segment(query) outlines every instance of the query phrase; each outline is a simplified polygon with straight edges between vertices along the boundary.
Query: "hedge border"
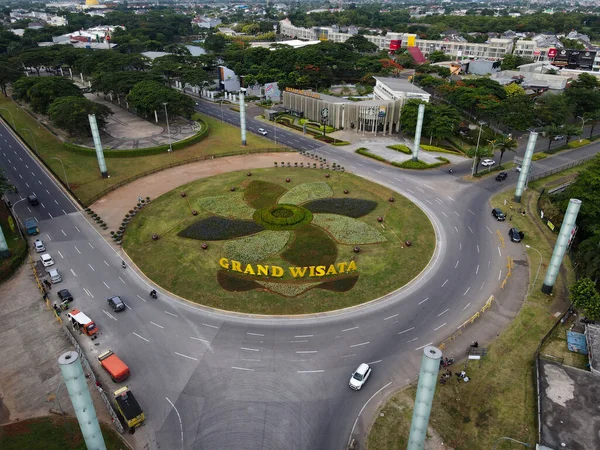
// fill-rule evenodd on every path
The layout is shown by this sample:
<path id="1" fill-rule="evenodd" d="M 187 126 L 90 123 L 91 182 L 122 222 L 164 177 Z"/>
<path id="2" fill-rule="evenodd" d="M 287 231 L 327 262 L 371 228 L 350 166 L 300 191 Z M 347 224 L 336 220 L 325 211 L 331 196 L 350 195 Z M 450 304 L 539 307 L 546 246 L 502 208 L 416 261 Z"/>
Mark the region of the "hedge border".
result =
<path id="1" fill-rule="evenodd" d="M 443 157 L 436 157 L 440 162 L 430 164 L 420 160 L 415 161 L 411 160 L 408 160 L 401 163 L 391 162 L 392 165 L 406 169 L 421 170 L 429 169 L 438 167 L 449 163 L 450 161 Z"/>
<path id="2" fill-rule="evenodd" d="M 386 159 L 382 157 L 369 152 L 367 148 L 362 147 L 355 150 L 355 154 L 356 153 L 379 161 L 386 162 L 388 161 Z"/>
<path id="3" fill-rule="evenodd" d="M 396 151 L 406 154 L 412 154 L 412 150 L 407 146 L 403 144 L 396 144 L 394 145 L 388 145 L 387 148 Z"/>
<path id="4" fill-rule="evenodd" d="M 123 150 L 104 150 L 104 156 L 108 158 L 148 156 L 164 153 L 169 150 L 169 144 L 154 147 Z M 194 135 L 185 139 L 172 143 L 173 150 L 181 149 L 198 142 L 207 137 L 209 133 L 209 128 L 207 123 L 203 120 L 199 118 L 195 120 L 201 123 L 201 130 Z M 96 151 L 93 149 L 66 142 L 63 142 L 63 146 L 67 149 L 76 153 L 88 156 L 96 156 Z"/>

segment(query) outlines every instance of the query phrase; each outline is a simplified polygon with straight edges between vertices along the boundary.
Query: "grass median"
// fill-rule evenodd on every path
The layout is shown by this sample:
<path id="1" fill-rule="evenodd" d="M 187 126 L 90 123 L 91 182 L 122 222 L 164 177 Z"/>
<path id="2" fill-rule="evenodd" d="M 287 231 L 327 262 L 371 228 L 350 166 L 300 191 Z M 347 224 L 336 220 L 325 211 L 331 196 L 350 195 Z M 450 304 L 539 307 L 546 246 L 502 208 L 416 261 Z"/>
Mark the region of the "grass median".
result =
<path id="1" fill-rule="evenodd" d="M 471 383 L 458 383 L 454 377 L 446 384 L 437 386 L 430 420 L 430 424 L 450 448 L 474 450 L 496 448 L 500 449 L 517 448 L 506 442 L 497 443 L 498 437 L 507 436 L 534 445 L 537 439 L 537 430 L 535 425 L 536 403 L 534 380 L 534 355 L 541 340 L 557 320 L 554 314 L 565 309 L 565 287 L 575 281 L 570 261 L 567 257 L 553 290 L 554 296 L 547 296 L 540 291 L 544 273 L 551 256 L 556 236 L 538 218 L 536 202 L 540 192 L 530 188 L 524 194 L 521 204 L 513 204 L 514 190 L 497 195 L 492 200 L 492 207 L 502 207 L 512 219 L 511 224 L 525 233 L 524 244 L 530 244 L 532 248 L 527 249 L 529 267 L 530 285 L 533 284 L 538 266 L 541 270 L 535 286 L 531 286 L 530 292 L 516 318 L 498 338 L 488 345 L 488 355 L 477 364 L 470 364 L 468 370 Z M 368 448 L 374 450 L 406 448 L 412 413 L 412 404 L 417 388 L 413 385 L 398 393 L 379 409 L 368 437 Z M 543 352 L 555 352 L 562 348 L 562 336 L 558 334 L 547 342 Z M 556 183 L 558 179 L 538 180 L 534 186 L 540 190 L 547 183 Z M 580 368 L 582 363 L 581 358 L 575 358 L 565 360 Z M 526 211 L 524 215 L 519 212 L 522 208 Z"/>
<path id="2" fill-rule="evenodd" d="M 67 180 L 71 190 L 83 204 L 87 204 L 89 200 L 106 189 L 136 175 L 197 157 L 216 155 L 232 152 L 266 149 L 275 147 L 271 141 L 248 133 L 246 146 L 242 147 L 238 128 L 205 115 L 200 115 L 210 129 L 209 135 L 201 141 L 183 149 L 157 155 L 122 158 L 106 158 L 107 170 L 111 178 L 101 178 L 95 154 L 89 156 L 73 152 L 65 148 L 61 140 L 51 133 L 18 105 L 6 97 L 0 97 L 0 112 L 7 122 L 14 126 L 21 137 L 32 149 L 36 149 L 45 163 L 66 186 Z M 10 115 L 5 112 L 10 110 Z"/>

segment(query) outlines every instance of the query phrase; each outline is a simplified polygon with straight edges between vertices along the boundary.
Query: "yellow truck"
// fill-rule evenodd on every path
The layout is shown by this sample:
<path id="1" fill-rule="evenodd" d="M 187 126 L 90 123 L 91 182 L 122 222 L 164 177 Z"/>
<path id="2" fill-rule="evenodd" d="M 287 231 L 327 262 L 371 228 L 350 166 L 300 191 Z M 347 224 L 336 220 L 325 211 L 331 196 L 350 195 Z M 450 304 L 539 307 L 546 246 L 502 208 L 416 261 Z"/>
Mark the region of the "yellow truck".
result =
<path id="1" fill-rule="evenodd" d="M 124 420 L 126 425 L 131 429 L 133 429 L 141 425 L 145 419 L 144 413 L 134 396 L 127 386 L 123 387 L 114 392 L 114 396 L 117 408 Z"/>

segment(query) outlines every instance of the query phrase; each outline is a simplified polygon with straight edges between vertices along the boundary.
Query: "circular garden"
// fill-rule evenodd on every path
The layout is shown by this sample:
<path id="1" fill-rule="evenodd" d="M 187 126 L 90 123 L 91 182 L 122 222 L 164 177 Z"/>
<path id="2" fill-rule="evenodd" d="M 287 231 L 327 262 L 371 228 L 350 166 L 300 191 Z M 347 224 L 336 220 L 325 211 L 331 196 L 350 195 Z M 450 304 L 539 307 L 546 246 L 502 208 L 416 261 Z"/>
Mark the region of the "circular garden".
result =
<path id="1" fill-rule="evenodd" d="M 129 224 L 123 243 L 125 250 L 145 274 L 165 289 L 187 299 L 207 306 L 231 311 L 259 314 L 308 314 L 344 308 L 373 300 L 401 287 L 418 275 L 429 262 L 435 247 L 435 233 L 426 215 L 413 203 L 384 187 L 347 173 L 291 168 L 260 169 L 252 173 L 235 172 L 199 180 L 167 193 L 154 200 Z"/>

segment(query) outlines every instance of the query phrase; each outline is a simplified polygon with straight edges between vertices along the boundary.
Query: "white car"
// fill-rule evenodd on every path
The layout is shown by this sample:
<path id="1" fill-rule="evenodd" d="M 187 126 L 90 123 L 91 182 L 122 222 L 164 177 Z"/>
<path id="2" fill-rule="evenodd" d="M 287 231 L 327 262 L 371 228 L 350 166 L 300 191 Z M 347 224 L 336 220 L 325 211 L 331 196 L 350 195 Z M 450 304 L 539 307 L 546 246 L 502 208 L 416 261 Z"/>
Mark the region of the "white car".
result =
<path id="1" fill-rule="evenodd" d="M 264 136 L 268 135 L 267 134 L 267 131 L 263 128 L 259 128 L 258 131 L 258 133 Z"/>
<path id="2" fill-rule="evenodd" d="M 40 253 L 46 250 L 42 240 L 38 239 L 37 238 L 34 242 L 34 247 L 36 252 L 39 253 Z"/>
<path id="3" fill-rule="evenodd" d="M 558 135 L 553 138 L 554 141 L 557 141 L 565 139 L 565 136 L 561 135 Z"/>
<path id="4" fill-rule="evenodd" d="M 349 387 L 354 390 L 360 390 L 368 379 L 372 371 L 369 365 L 365 363 L 361 363 L 356 370 L 352 375 L 349 383 Z"/>
<path id="5" fill-rule="evenodd" d="M 491 159 L 484 159 L 481 161 L 481 165 L 485 167 L 487 167 L 495 165 L 495 161 Z"/>
<path id="6" fill-rule="evenodd" d="M 44 267 L 48 267 L 54 265 L 54 262 L 52 258 L 49 254 L 45 253 L 47 254 L 42 254 L 40 257 L 40 259 Z"/>

